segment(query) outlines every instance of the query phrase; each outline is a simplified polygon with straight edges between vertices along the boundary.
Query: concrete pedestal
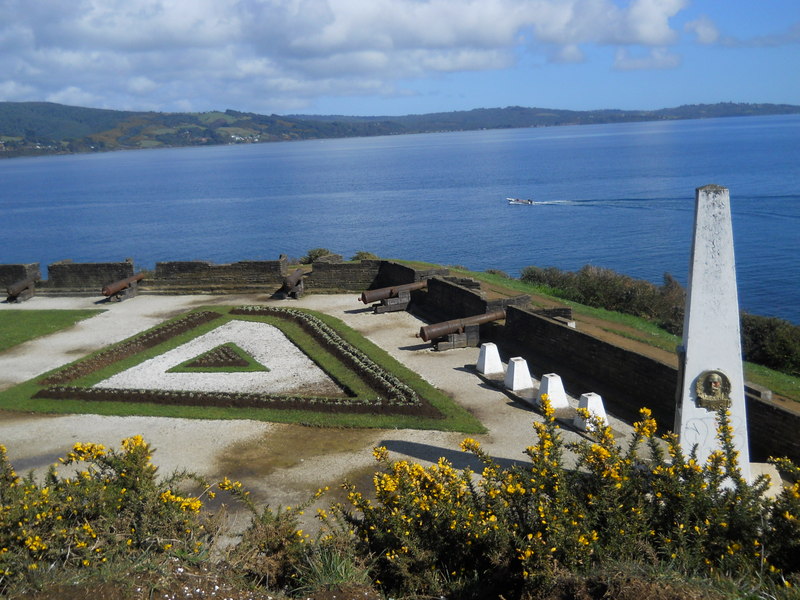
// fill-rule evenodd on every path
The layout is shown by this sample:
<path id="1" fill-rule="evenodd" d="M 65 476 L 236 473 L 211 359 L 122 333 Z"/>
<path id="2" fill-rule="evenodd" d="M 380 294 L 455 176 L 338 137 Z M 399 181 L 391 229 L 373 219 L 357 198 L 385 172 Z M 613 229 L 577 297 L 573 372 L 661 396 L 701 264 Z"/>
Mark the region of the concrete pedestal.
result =
<path id="1" fill-rule="evenodd" d="M 513 357 L 509 361 L 504 382 L 505 387 L 510 390 L 515 391 L 533 388 L 533 383 L 529 371 L 526 360 L 520 357 Z"/>
<path id="2" fill-rule="evenodd" d="M 493 343 L 485 343 L 481 345 L 478 360 L 476 366 L 476 370 L 480 373 L 487 375 L 503 374 L 504 371 L 497 346 Z"/>
<path id="3" fill-rule="evenodd" d="M 547 394 L 552 408 L 556 410 L 569 407 L 565 390 L 560 376 L 554 373 L 542 375 L 539 391 L 537 398 L 537 402 L 541 405 L 541 398 L 543 394 Z"/>
<path id="4" fill-rule="evenodd" d="M 601 396 L 592 392 L 582 394 L 579 400 L 579 408 L 587 409 L 592 417 L 599 419 L 605 425 L 609 424 Z M 580 415 L 576 415 L 573 423 L 575 427 L 583 431 L 587 431 L 589 427 L 589 422 L 581 417 Z"/>

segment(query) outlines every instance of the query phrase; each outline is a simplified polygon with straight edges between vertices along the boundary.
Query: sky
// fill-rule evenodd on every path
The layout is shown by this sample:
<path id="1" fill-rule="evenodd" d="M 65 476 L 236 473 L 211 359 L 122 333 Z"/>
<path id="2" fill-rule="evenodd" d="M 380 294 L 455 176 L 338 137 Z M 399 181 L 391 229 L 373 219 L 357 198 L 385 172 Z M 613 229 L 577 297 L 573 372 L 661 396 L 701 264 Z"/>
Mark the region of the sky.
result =
<path id="1" fill-rule="evenodd" d="M 44 101 L 99 108 L 169 112 L 200 112 L 229 109 L 266 114 L 400 115 L 513 106 L 571 109 L 656 109 L 696 103 L 736 102 L 800 104 L 800 0 L 0 0 L 0 101 Z"/>

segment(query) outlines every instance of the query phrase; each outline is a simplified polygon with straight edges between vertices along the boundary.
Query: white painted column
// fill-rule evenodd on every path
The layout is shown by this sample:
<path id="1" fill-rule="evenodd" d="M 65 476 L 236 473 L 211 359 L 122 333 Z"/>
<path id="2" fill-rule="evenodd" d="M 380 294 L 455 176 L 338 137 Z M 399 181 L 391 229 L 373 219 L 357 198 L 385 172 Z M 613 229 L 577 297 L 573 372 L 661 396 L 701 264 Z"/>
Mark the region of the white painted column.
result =
<path id="1" fill-rule="evenodd" d="M 703 461 L 720 446 L 716 438 L 716 406 L 727 405 L 734 430 L 733 440 L 737 450 L 743 477 L 750 479 L 749 456 L 740 335 L 740 325 L 729 195 L 728 188 L 709 184 L 696 190 L 695 218 L 682 346 L 679 350 L 681 367 L 675 425 L 683 449 L 687 454 L 695 444 L 699 461 Z"/>

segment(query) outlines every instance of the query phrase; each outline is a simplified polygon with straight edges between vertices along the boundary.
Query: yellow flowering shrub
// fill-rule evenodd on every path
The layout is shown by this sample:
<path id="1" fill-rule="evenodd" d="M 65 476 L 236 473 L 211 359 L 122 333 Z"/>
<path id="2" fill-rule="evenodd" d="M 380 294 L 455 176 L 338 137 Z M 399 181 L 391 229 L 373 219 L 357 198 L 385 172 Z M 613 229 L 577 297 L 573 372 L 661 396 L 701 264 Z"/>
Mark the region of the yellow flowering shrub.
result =
<path id="1" fill-rule="evenodd" d="M 576 468 L 563 468 L 562 442 L 549 401 L 543 398 L 544 421 L 534 423 L 535 443 L 525 450 L 531 462 L 527 467 L 501 468 L 473 438 L 463 440 L 460 449 L 477 457 L 482 467 L 480 473 L 467 469 L 457 470 L 445 459 L 426 467 L 403 460 L 391 461 L 385 448 L 376 448 L 373 454 L 383 469 L 373 477 L 374 500 L 347 484 L 349 507 L 334 507 L 334 515 L 352 528 L 361 542 L 363 555 L 374 557 L 373 575 L 390 594 L 459 596 L 507 596 L 544 589 L 565 572 L 590 572 L 608 561 L 658 562 L 689 577 L 732 577 L 757 587 L 767 583 L 780 589 L 797 584 L 800 558 L 800 482 L 789 486 L 774 502 L 765 497 L 767 482 L 763 477 L 749 484 L 741 477 L 728 416 L 723 410 L 718 416 L 719 449 L 701 464 L 693 451 L 685 455 L 674 434 L 656 439 L 657 425 L 649 410 L 643 408 L 626 448 L 621 448 L 609 426 L 587 414 L 590 439 L 568 446 L 578 457 Z M 800 481 L 800 471 L 788 461 L 776 461 L 780 468 Z"/>
<path id="2" fill-rule="evenodd" d="M 226 551 L 226 569 L 273 590 L 311 590 L 309 575 L 323 565 L 335 565 L 366 576 L 391 597 L 532 597 L 567 577 L 588 576 L 629 563 L 677 573 L 682 577 L 724 578 L 760 597 L 792 598 L 800 581 L 800 469 L 785 458 L 773 461 L 789 482 L 775 499 L 767 498 L 764 476 L 749 484 L 741 475 L 727 412 L 718 413 L 718 449 L 701 463 L 694 451 L 684 452 L 673 433 L 657 439 L 657 425 L 649 410 L 643 409 L 624 448 L 606 424 L 583 413 L 590 424 L 585 440 L 567 446 L 578 458 L 569 469 L 564 466 L 564 443 L 548 398 L 542 398 L 543 419 L 533 423 L 533 443 L 524 450 L 528 462 L 503 467 L 470 437 L 460 444 L 464 469 L 443 458 L 428 466 L 392 458 L 384 446 L 372 451 L 379 468 L 367 493 L 346 482 L 347 503 L 315 510 L 323 531 L 313 540 L 301 527 L 301 514 L 327 490 L 322 488 L 300 507 L 258 507 L 242 483 L 225 477 L 214 486 L 220 495 L 240 501 L 253 515 L 238 544 Z M 206 560 L 205 548 L 213 529 L 203 509 L 203 496 L 214 497 L 212 487 L 187 474 L 158 479 L 149 446 L 139 435 L 123 440 L 120 450 L 79 442 L 60 461 L 71 473 L 60 477 L 54 466 L 41 482 L 17 475 L 0 445 L 0 595 L 25 590 L 46 576 L 61 581 L 107 564 L 179 559 Z M 187 495 L 180 483 L 189 478 L 205 487 L 198 496 Z"/>
<path id="3" fill-rule="evenodd" d="M 41 577 L 67 578 L 70 571 L 96 567 L 106 563 L 128 559 L 132 554 L 157 556 L 169 552 L 200 553 L 209 535 L 206 520 L 198 514 L 202 503 L 199 498 L 176 495 L 172 490 L 182 477 L 175 476 L 162 481 L 156 480 L 156 468 L 150 462 L 151 451 L 140 435 L 122 441 L 120 450 L 108 449 L 98 443 L 76 443 L 58 465 L 78 469 L 76 475 L 60 476 L 53 465 L 41 483 L 31 477 L 19 478 L 9 463 L 5 449 L 0 445 L 0 592 L 26 587 Z"/>
<path id="4" fill-rule="evenodd" d="M 764 546 L 770 557 L 770 565 L 775 573 L 779 574 L 783 577 L 793 577 L 794 584 L 800 586 L 800 533 L 800 468 L 787 459 L 773 459 L 773 463 L 790 483 L 785 485 L 780 495 L 775 500 L 770 509 L 769 527 L 764 542 Z"/>

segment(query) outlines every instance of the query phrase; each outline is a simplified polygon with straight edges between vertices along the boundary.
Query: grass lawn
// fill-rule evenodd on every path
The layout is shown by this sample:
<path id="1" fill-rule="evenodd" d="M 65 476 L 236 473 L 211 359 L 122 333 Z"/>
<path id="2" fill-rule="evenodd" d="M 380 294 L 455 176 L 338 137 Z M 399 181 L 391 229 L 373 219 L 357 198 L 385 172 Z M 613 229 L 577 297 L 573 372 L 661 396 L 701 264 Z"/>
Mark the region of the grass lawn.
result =
<path id="1" fill-rule="evenodd" d="M 0 353 L 26 341 L 67 328 L 79 321 L 93 316 L 104 311 L 100 310 L 2 310 L 0 314 Z"/>

